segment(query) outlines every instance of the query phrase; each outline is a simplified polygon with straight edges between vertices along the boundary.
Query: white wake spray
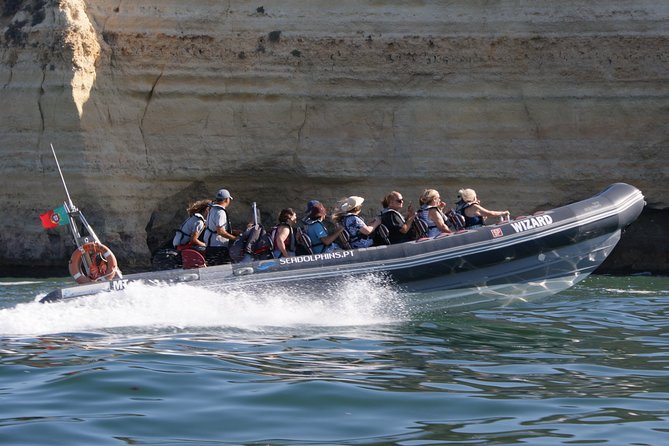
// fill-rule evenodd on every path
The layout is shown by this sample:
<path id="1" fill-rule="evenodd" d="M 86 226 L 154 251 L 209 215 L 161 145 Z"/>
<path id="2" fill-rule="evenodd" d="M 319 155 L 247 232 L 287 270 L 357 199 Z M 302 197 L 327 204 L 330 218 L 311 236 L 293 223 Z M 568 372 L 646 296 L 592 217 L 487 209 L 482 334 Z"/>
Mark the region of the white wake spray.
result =
<path id="1" fill-rule="evenodd" d="M 289 288 L 258 289 L 242 291 L 213 291 L 182 284 L 157 286 L 133 282 L 123 291 L 105 293 L 55 303 L 41 304 L 37 302 L 23 303 L 11 308 L 0 310 L 0 333 L 30 335 L 95 331 L 123 327 L 133 327 L 133 331 L 170 327 L 182 328 L 221 327 L 251 330 L 267 327 L 291 327 L 303 325 L 324 326 L 345 326 L 387 323 L 404 319 L 407 313 L 400 294 L 381 277 L 370 276 L 363 278 L 343 278 L 337 287 L 299 294 Z"/>

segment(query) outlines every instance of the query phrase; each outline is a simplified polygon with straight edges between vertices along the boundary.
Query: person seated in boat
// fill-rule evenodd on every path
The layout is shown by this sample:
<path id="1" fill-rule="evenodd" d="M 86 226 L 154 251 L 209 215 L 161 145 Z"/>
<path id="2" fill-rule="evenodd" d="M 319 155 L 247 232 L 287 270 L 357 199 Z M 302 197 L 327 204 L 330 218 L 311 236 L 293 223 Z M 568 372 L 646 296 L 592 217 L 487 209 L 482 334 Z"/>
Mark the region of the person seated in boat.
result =
<path id="1" fill-rule="evenodd" d="M 227 189 L 220 189 L 217 194 L 215 200 L 211 203 L 209 213 L 206 222 L 204 240 L 206 245 L 205 256 L 208 265 L 230 263 L 229 246 L 231 242 L 237 239 L 239 231 L 233 232 L 227 210 L 227 208 L 232 202 L 233 198 Z"/>
<path id="2" fill-rule="evenodd" d="M 441 201 L 439 192 L 434 189 L 425 189 L 420 197 L 420 209 L 416 215 L 427 224 L 428 228 L 427 237 L 435 237 L 443 233 L 449 233 L 453 232 L 447 227 L 447 219 L 442 210 L 446 204 Z"/>
<path id="3" fill-rule="evenodd" d="M 465 229 L 471 229 L 483 226 L 486 218 L 493 217 L 508 218 L 510 214 L 508 210 L 502 211 L 493 211 L 485 209 L 480 205 L 480 201 L 477 197 L 475 190 L 467 188 L 459 190 L 458 194 L 463 204 L 462 205 L 459 211 L 465 218 Z"/>
<path id="4" fill-rule="evenodd" d="M 304 212 L 304 215 L 301 221 L 304 225 L 306 225 L 308 220 L 310 220 L 310 216 L 313 209 L 315 205 L 321 203 L 317 200 L 313 199 L 307 202 L 307 204 L 306 208 Z"/>
<path id="5" fill-rule="evenodd" d="M 327 216 L 327 212 L 324 206 L 319 201 L 311 200 L 307 207 L 308 214 L 303 220 L 305 231 L 311 241 L 312 249 L 314 254 L 323 253 L 328 253 L 340 248 L 335 242 L 343 231 L 342 227 L 336 228 L 333 232 L 329 233 L 323 222 Z"/>
<path id="6" fill-rule="evenodd" d="M 364 198 L 357 196 L 351 196 L 339 202 L 339 210 L 334 217 L 334 221 L 340 224 L 348 234 L 351 248 L 365 248 L 373 245 L 373 234 L 376 229 L 381 223 L 381 218 L 375 218 L 370 224 L 366 224 L 364 220 L 359 216 L 362 209 Z"/>
<path id="7" fill-rule="evenodd" d="M 287 257 L 294 257 L 296 250 L 296 239 L 294 227 L 297 220 L 297 216 L 293 209 L 288 208 L 281 210 L 278 220 L 278 224 L 274 231 L 273 238 L 274 250 L 273 252 L 274 258 Z"/>
<path id="8" fill-rule="evenodd" d="M 186 249 L 194 249 L 201 252 L 205 252 L 206 244 L 200 238 L 203 232 L 208 214 L 210 204 L 210 200 L 199 200 L 189 206 L 187 210 L 189 217 L 185 220 L 177 231 L 173 239 L 173 246 L 179 251 Z"/>
<path id="9" fill-rule="evenodd" d="M 410 240 L 409 233 L 413 220 L 417 217 L 412 202 L 408 205 L 406 217 L 402 215 L 404 200 L 402 194 L 396 191 L 392 191 L 385 196 L 382 202 L 383 209 L 381 213 L 381 222 L 388 230 L 388 238 L 391 244 L 401 243 Z"/>

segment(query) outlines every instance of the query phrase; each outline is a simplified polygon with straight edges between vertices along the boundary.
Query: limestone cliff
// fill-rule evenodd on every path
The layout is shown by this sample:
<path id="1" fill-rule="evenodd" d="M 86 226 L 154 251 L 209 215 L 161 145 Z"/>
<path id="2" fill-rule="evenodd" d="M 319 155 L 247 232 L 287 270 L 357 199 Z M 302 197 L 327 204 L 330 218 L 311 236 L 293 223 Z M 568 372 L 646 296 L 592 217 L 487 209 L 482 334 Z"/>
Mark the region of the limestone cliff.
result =
<path id="1" fill-rule="evenodd" d="M 329 203 L 349 194 L 366 196 L 368 215 L 373 215 L 384 192 L 397 188 L 416 202 L 421 189 L 433 187 L 452 200 L 458 187 L 474 187 L 490 209 L 508 208 L 517 215 L 591 196 L 611 182 L 624 181 L 643 189 L 651 210 L 638 223 L 636 237 L 624 239 L 625 252 L 607 264 L 614 270 L 669 272 L 666 217 L 669 162 L 669 3 L 663 0 L 523 1 L 431 0 L 419 2 L 285 1 L 267 3 L 242 1 L 172 0 L 0 0 L 0 206 L 0 265 L 64 265 L 73 247 L 65 229 L 42 230 L 37 215 L 65 200 L 48 144 L 55 146 L 74 201 L 126 267 L 147 267 L 151 250 L 167 238 L 184 217 L 187 202 L 212 196 L 219 187 L 228 187 L 236 198 L 231 214 L 239 225 L 247 218 L 247 203 L 257 201 L 268 220 L 284 207 L 302 208 L 307 199 L 318 198 Z"/>

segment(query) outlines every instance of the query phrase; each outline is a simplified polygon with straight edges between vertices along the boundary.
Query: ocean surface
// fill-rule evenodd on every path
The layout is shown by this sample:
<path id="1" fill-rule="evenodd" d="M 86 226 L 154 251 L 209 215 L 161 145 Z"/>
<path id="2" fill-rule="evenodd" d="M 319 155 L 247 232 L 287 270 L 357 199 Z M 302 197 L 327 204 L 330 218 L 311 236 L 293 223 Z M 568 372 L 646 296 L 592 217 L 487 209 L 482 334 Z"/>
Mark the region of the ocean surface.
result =
<path id="1" fill-rule="evenodd" d="M 161 286 L 134 285 L 123 291 L 44 305 L 35 300 L 56 287 L 71 283 L 69 279 L 35 280 L 0 278 L 0 444 L 5 445 L 348 445 L 669 445 L 669 278 L 592 276 L 571 289 L 542 301 L 453 313 L 421 310 L 420 295 L 405 295 L 375 279 L 343 280 L 340 287 L 313 295 L 292 295 L 288 292 L 206 293 L 185 285 Z"/>

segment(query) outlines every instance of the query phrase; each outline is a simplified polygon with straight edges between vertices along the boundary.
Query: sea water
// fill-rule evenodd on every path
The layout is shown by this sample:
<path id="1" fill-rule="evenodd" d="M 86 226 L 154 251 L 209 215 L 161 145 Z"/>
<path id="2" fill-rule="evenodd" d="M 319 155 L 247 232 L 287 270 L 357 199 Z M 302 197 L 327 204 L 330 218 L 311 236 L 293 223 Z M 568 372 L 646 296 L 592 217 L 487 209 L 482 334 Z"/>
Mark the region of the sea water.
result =
<path id="1" fill-rule="evenodd" d="M 126 290 L 46 305 L 36 301 L 53 288 L 69 284 L 68 279 L 37 280 L 0 279 L 0 445 L 230 445 L 234 444 L 375 445 L 495 444 L 552 445 L 558 444 L 669 445 L 669 278 L 592 276 L 571 289 L 538 302 L 454 313 L 421 310 L 420 295 L 403 294 L 376 276 L 358 280 L 344 279 L 337 287 L 304 294 L 283 290 L 232 292 L 203 291 L 186 285 L 166 286 L 132 285 Z"/>

